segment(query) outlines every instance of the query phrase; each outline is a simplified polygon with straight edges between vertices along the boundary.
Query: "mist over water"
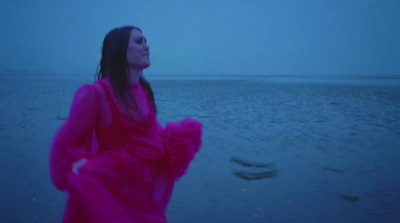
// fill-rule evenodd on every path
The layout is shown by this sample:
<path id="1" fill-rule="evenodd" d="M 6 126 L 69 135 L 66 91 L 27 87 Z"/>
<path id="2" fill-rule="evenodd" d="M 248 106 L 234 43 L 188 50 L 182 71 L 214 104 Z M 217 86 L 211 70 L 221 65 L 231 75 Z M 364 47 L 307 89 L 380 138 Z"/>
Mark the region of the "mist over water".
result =
<path id="1" fill-rule="evenodd" d="M 185 1 L 181 0 L 171 2 L 122 0 L 117 3 L 91 0 L 80 2 L 4 0 L 0 4 L 0 22 L 2 29 L 0 40 L 0 60 L 0 69 L 36 71 L 56 75 L 70 74 L 84 76 L 93 73 L 99 64 L 101 44 L 105 35 L 113 28 L 128 25 L 134 25 L 141 28 L 148 40 L 150 47 L 151 66 L 147 72 L 153 74 L 171 75 L 175 74 L 206 75 L 244 75 L 317 75 L 321 74 L 332 75 L 340 74 L 361 75 L 400 75 L 398 63 L 400 56 L 400 2 L 396 0 L 376 1 L 354 0 L 350 2 L 346 0 L 262 1 L 253 1 L 249 2 L 224 0 Z"/>

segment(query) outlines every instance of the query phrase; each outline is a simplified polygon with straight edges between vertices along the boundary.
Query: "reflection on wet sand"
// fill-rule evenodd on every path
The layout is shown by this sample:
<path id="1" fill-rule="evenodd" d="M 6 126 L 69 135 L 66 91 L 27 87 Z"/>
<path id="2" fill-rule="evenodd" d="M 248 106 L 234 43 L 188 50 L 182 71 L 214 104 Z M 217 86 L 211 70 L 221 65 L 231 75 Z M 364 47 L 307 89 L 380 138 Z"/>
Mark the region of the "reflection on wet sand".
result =
<path id="1" fill-rule="evenodd" d="M 278 170 L 274 168 L 274 164 L 272 163 L 259 163 L 246 161 L 238 157 L 232 157 L 231 156 L 230 161 L 242 166 L 247 167 L 251 168 L 250 169 L 242 170 L 234 170 L 233 173 L 236 177 L 243 179 L 247 181 L 264 179 L 269 178 L 275 177 L 278 173 Z"/>

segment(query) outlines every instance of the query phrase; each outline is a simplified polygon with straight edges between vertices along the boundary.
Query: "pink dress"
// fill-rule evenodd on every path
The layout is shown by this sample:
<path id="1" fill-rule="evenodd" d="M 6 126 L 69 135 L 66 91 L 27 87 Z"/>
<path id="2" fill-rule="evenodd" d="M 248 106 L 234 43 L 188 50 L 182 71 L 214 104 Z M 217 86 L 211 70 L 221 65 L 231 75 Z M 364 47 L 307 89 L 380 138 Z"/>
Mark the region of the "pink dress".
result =
<path id="1" fill-rule="evenodd" d="M 201 138 L 202 124 L 194 119 L 185 119 L 180 122 L 168 123 L 164 129 L 156 119 L 155 111 L 141 84 L 131 87 L 140 106 L 141 101 L 145 108 L 141 119 L 135 122 L 131 121 L 120 110 L 113 95 L 110 90 L 110 83 L 108 79 L 102 79 L 94 84 L 82 86 L 76 93 L 68 119 L 57 133 L 54 139 L 50 155 L 50 173 L 53 184 L 60 190 L 69 192 L 63 220 L 64 223 L 81 223 L 85 222 L 108 223 L 112 222 L 125 223 L 167 223 L 165 214 L 174 186 L 175 181 L 184 175 L 190 163 L 201 146 Z M 111 115 L 109 123 L 105 124 L 98 120 L 104 120 L 104 113 L 99 109 L 105 109 L 100 100 L 99 93 L 104 91 L 103 96 L 107 101 L 109 111 Z M 85 157 L 88 161 L 76 171 L 72 171 L 73 163 Z M 97 140 L 93 140 L 94 135 Z"/>

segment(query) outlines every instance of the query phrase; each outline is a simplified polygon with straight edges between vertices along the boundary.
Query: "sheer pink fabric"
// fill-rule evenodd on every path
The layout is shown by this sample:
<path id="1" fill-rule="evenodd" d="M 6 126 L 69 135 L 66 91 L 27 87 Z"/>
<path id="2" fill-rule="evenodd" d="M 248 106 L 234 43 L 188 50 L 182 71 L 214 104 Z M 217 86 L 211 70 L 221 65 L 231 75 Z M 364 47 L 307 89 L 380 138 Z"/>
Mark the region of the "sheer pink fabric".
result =
<path id="1" fill-rule="evenodd" d="M 152 105 L 143 88 L 140 84 L 131 87 L 136 97 L 139 105 L 142 109 L 142 113 L 137 115 L 137 122 L 131 121 L 123 114 L 112 93 L 108 79 L 103 79 L 92 85 L 83 85 L 76 93 L 71 108 L 70 116 L 57 133 L 53 141 L 50 154 L 50 174 L 52 182 L 59 190 L 67 191 L 69 195 L 64 216 L 63 222 L 70 223 L 92 222 L 101 223 L 117 222 L 122 223 L 126 222 L 157 223 L 166 222 L 165 212 L 172 193 L 175 181 L 184 175 L 195 155 L 200 150 L 202 124 L 194 119 L 186 119 L 180 122 L 168 123 L 164 129 L 158 122 Z M 75 172 L 72 171 L 72 164 L 85 157 L 88 161 Z M 98 140 L 93 140 L 93 132 Z"/>

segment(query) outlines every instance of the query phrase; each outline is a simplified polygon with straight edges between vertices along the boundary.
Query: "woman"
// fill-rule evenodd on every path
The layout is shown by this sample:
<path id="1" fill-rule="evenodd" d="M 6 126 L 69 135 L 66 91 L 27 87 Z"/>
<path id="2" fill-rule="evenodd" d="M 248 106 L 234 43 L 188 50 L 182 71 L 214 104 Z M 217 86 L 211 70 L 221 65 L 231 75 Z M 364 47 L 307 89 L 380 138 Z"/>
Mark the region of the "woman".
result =
<path id="1" fill-rule="evenodd" d="M 145 37 L 139 28 L 130 26 L 115 29 L 109 32 L 104 39 L 98 79 L 94 84 L 81 86 L 77 91 L 73 100 L 69 117 L 56 134 L 50 151 L 50 173 L 52 182 L 59 190 L 69 192 L 63 222 L 79 223 L 84 222 L 108 223 L 113 222 L 123 223 L 127 222 L 154 223 L 166 222 L 165 212 L 175 183 L 186 171 L 195 154 L 200 149 L 202 125 L 196 120 L 188 119 L 175 123 L 168 123 L 164 129 L 156 119 L 156 107 L 152 87 L 142 76 L 142 70 L 150 66 L 149 48 Z"/>

